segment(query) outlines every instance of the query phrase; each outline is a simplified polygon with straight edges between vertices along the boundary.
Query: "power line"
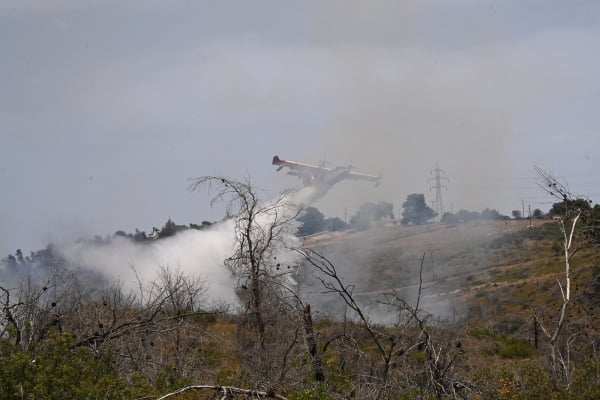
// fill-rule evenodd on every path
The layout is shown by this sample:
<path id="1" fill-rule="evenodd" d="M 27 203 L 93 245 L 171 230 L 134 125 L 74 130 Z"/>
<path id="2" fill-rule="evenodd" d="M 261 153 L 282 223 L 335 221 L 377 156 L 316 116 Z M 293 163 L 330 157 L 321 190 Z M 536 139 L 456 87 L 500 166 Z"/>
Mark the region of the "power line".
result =
<path id="1" fill-rule="evenodd" d="M 435 175 L 433 178 L 429 178 L 428 182 L 433 180 L 435 182 L 434 186 L 431 186 L 429 190 L 434 189 L 436 190 L 435 206 L 434 208 L 437 213 L 438 211 L 438 217 L 441 218 L 444 213 L 444 207 L 442 195 L 442 189 L 445 189 L 447 192 L 447 186 L 441 183 L 442 181 L 449 182 L 448 178 L 441 176 L 444 172 L 441 168 L 440 170 L 438 163 L 436 163 L 436 167 L 430 172 Z"/>

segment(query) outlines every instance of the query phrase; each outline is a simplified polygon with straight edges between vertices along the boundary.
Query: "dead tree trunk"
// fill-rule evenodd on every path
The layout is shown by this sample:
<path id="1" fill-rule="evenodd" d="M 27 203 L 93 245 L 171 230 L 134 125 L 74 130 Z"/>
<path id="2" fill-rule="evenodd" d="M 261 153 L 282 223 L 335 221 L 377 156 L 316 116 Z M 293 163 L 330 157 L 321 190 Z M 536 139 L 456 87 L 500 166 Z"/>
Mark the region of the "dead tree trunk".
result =
<path id="1" fill-rule="evenodd" d="M 551 369 L 554 384 L 557 388 L 562 377 L 568 390 L 571 379 L 571 369 L 568 345 L 565 354 L 559 348 L 561 334 L 567 319 L 571 297 L 571 259 L 579 249 L 573 247 L 573 241 L 576 227 L 579 219 L 582 213 L 582 209 L 569 210 L 567 206 L 570 204 L 576 204 L 578 198 L 571 193 L 566 185 L 564 185 L 551 175 L 536 167 L 536 170 L 542 179 L 544 184 L 539 186 L 549 194 L 564 202 L 567 208 L 559 221 L 562 238 L 563 250 L 565 265 L 563 283 L 560 278 L 556 280 L 560 289 L 562 303 L 560 309 L 558 320 L 554 326 L 553 331 L 546 329 L 541 319 L 536 315 L 535 316 L 542 330 L 549 340 Z M 569 228 L 567 221 L 571 219 Z"/>
<path id="2" fill-rule="evenodd" d="M 316 381 L 321 382 L 325 381 L 325 377 L 323 372 L 321 355 L 318 350 L 318 342 L 315 336 L 313 326 L 310 304 L 306 304 L 303 315 L 304 328 L 306 337 L 305 339 L 307 345 L 308 351 L 311 357 L 311 363 L 315 378 Z"/>

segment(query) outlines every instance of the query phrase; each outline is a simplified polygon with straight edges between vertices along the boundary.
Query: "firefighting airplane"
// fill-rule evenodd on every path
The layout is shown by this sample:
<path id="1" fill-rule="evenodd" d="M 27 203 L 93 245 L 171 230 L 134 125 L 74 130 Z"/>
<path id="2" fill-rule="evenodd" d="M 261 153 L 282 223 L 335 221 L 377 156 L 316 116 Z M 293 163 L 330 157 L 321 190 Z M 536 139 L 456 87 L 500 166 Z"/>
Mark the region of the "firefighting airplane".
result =
<path id="1" fill-rule="evenodd" d="M 333 168 L 322 166 L 306 164 L 293 161 L 282 160 L 277 155 L 273 157 L 272 164 L 278 166 L 277 172 L 286 167 L 290 169 L 287 174 L 302 178 L 304 186 L 312 186 L 317 188 L 319 192 L 323 195 L 334 185 L 344 179 L 361 180 L 370 181 L 375 183 L 375 187 L 379 186 L 381 182 L 381 176 L 361 173 L 353 172 L 351 166 L 346 167 L 340 166 Z"/>

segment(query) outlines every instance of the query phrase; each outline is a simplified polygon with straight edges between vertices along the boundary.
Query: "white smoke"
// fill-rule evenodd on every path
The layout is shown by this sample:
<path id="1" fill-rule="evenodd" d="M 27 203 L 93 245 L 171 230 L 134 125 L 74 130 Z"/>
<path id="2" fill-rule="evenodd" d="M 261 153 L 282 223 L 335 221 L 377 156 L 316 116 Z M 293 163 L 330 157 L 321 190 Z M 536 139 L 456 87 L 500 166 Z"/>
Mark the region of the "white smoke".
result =
<path id="1" fill-rule="evenodd" d="M 175 269 L 190 277 L 196 277 L 202 280 L 207 288 L 206 293 L 210 301 L 232 303 L 236 299 L 229 272 L 225 268 L 224 261 L 232 252 L 234 240 L 234 222 L 229 220 L 202 231 L 190 229 L 170 237 L 147 243 L 138 243 L 123 237 L 115 237 L 107 244 L 98 244 L 91 242 L 83 242 L 64 244 L 57 247 L 60 254 L 71 263 L 101 272 L 112 280 L 121 282 L 125 290 L 134 290 L 138 285 L 138 278 L 145 282 L 155 281 L 161 267 Z"/>
<path id="2" fill-rule="evenodd" d="M 223 262 L 234 253 L 236 242 L 235 219 L 229 219 L 203 230 L 190 229 L 169 237 L 150 242 L 139 243 L 124 237 L 114 237 L 109 243 L 81 242 L 61 244 L 56 247 L 61 256 L 74 265 L 80 266 L 101 272 L 112 281 L 119 281 L 126 291 L 132 291 L 139 287 L 138 279 L 146 283 L 156 280 L 161 267 L 176 270 L 190 277 L 202 279 L 206 286 L 206 292 L 209 302 L 216 304 L 235 304 L 237 297 L 235 293 L 235 281 Z M 293 218 L 299 208 L 309 199 L 312 192 L 311 188 L 306 188 L 286 196 L 282 202 L 270 203 L 277 205 L 269 212 L 260 214 L 256 222 L 265 230 L 276 218 Z M 275 250 L 277 262 L 286 267 L 296 264 L 298 255 L 288 249 L 298 246 L 299 242 L 291 230 L 295 229 L 294 222 L 290 221 L 290 232 L 285 234 Z"/>

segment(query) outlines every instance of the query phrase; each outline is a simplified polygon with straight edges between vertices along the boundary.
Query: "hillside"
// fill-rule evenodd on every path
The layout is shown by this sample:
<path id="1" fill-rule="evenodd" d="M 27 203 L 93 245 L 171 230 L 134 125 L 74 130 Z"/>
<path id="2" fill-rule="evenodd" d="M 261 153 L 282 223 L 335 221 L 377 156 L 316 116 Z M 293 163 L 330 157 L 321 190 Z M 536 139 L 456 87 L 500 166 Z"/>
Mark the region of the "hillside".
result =
<path id="1" fill-rule="evenodd" d="M 351 276 L 349 283 L 357 284 L 355 293 L 363 300 L 377 301 L 384 293 L 395 292 L 414 305 L 419 286 L 419 271 L 422 263 L 422 291 L 420 306 L 437 318 L 453 323 L 465 348 L 469 349 L 462 374 L 470 375 L 476 371 L 492 371 L 501 365 L 545 365 L 547 355 L 547 340 L 539 323 L 534 322 L 534 314 L 538 315 L 547 330 L 551 332 L 557 320 L 562 300 L 558 280 L 564 281 L 565 262 L 559 226 L 555 220 L 536 220 L 530 229 L 528 221 L 475 222 L 458 225 L 433 224 L 418 226 L 397 226 L 376 228 L 361 232 L 327 233 L 306 238 L 304 245 L 320 252 L 329 258 L 341 274 Z M 571 260 L 572 296 L 564 335 L 569 337 L 573 371 L 587 358 L 577 351 L 587 351 L 600 341 L 600 254 L 595 247 L 585 245 L 584 239 L 576 234 L 576 245 L 579 249 Z M 518 372 L 512 372 L 514 379 L 518 381 Z"/>
<path id="2" fill-rule="evenodd" d="M 412 299 L 418 288 L 420 267 L 422 262 L 423 295 L 433 305 L 437 302 L 450 303 L 468 313 L 462 317 L 473 317 L 477 308 L 486 308 L 480 312 L 494 319 L 506 314 L 531 314 L 536 307 L 548 306 L 558 293 L 556 279 L 564 275 L 564 258 L 558 222 L 547 220 L 536 220 L 530 229 L 528 221 L 512 221 L 481 221 L 456 225 L 432 224 L 417 226 L 398 226 L 374 228 L 367 231 L 326 233 L 312 236 L 304 240 L 303 245 L 321 253 L 331 260 L 341 275 L 357 287 L 356 292 L 366 296 L 397 290 Z M 587 303 L 595 294 L 594 278 L 600 271 L 600 256 L 595 248 L 582 246 L 572 260 L 574 285 L 574 307 L 579 310 L 578 302 Z M 586 315 L 592 317 L 595 311 L 586 309 Z M 510 305 L 518 305 L 517 311 Z"/>
<path id="3" fill-rule="evenodd" d="M 286 280 L 291 267 L 280 274 L 282 260 L 267 260 L 272 270 L 260 284 L 260 321 L 248 305 L 253 288 L 242 279 L 236 292 L 241 302 L 237 307 L 210 304 L 203 295 L 206 285 L 178 271 L 163 269 L 156 280 L 139 287 L 139 295 L 127 295 L 118 284 L 90 292 L 85 280 L 77 282 L 62 268 L 45 284 L 29 279 L 28 285 L 2 288 L 5 328 L 0 339 L 0 361 L 8 367 L 0 371 L 0 389 L 18 399 L 21 393 L 47 398 L 70 398 L 66 393 L 77 393 L 84 380 L 88 398 L 148 398 L 156 398 L 189 385 L 206 385 L 204 390 L 232 394 L 220 385 L 257 390 L 285 395 L 285 399 L 505 399 L 595 399 L 600 392 L 600 372 L 597 352 L 600 336 L 598 317 L 600 298 L 600 256 L 596 248 L 587 245 L 578 232 L 575 239 L 579 249 L 572 259 L 572 297 L 565 326 L 557 342 L 558 359 L 564 366 L 552 370 L 550 343 L 545 332 L 553 333 L 561 303 L 561 293 L 556 279 L 564 281 L 564 256 L 560 245 L 561 234 L 557 221 L 539 220 L 529 229 L 527 221 L 481 221 L 455 225 L 383 226 L 363 231 L 347 231 L 314 235 L 302 239 L 304 248 L 314 250 L 331 262 L 346 290 L 343 301 L 335 283 L 325 289 L 315 266 L 306 260 L 298 265 L 294 280 Z M 48 397 L 46 389 L 50 384 L 64 389 L 56 397 Z M 191 393 L 170 396 L 177 399 L 199 398 Z M 6 272 L 14 272 L 30 264 L 17 263 Z M 365 317 L 351 310 L 354 298 Z M 290 295 L 289 283 L 297 282 L 299 291 Z M 50 249 L 31 258 L 35 262 Z M 238 398 L 258 398 L 241 394 Z"/>

